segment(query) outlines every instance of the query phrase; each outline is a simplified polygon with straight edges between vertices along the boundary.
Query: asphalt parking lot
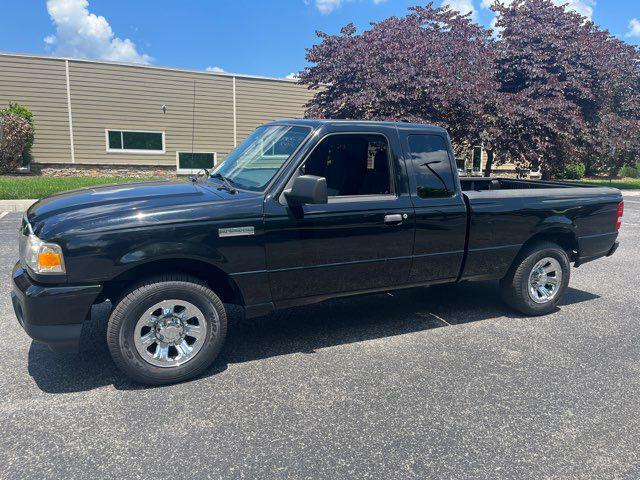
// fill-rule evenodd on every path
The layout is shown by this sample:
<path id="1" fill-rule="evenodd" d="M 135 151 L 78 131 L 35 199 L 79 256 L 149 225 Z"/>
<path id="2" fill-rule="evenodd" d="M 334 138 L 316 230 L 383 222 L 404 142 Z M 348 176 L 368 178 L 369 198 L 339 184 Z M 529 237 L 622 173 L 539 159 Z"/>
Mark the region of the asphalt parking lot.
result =
<path id="1" fill-rule="evenodd" d="M 640 478 L 640 248 L 640 198 L 627 197 L 620 249 L 615 256 L 572 270 L 571 288 L 558 312 L 539 318 L 524 318 L 499 303 L 496 283 L 465 284 L 348 299 L 292 310 L 280 316 L 231 324 L 229 339 L 219 361 L 201 378 L 174 386 L 147 389 L 131 384 L 118 372 L 102 344 L 77 356 L 58 356 L 31 340 L 17 324 L 9 298 L 10 281 L 1 284 L 0 303 L 5 313 L 0 320 L 3 343 L 0 372 L 1 478 L 10 478 L 386 478 Z M 17 254 L 16 239 L 19 214 L 12 213 L 0 218 L 0 275 L 7 280 Z M 105 316 L 106 307 L 94 310 L 96 321 Z"/>

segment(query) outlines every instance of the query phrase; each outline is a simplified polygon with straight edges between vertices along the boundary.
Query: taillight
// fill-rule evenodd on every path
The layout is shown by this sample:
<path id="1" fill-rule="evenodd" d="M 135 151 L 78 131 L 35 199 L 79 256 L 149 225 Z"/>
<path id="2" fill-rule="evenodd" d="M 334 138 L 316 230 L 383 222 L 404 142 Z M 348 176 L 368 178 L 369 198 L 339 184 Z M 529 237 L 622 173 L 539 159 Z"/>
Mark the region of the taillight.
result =
<path id="1" fill-rule="evenodd" d="M 624 211 L 624 203 L 622 200 L 618 205 L 617 210 L 616 220 L 615 227 L 618 231 L 621 227 L 622 219 Z"/>

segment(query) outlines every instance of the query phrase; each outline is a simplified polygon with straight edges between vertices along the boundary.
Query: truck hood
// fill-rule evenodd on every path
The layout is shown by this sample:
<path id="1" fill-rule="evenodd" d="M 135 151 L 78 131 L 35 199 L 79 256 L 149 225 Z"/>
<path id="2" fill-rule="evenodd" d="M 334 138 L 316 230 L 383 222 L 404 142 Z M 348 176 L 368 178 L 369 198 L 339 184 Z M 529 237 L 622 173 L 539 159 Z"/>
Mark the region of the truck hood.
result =
<path id="1" fill-rule="evenodd" d="M 68 233 L 77 234 L 161 224 L 213 220 L 229 216 L 229 209 L 224 207 L 230 205 L 245 204 L 244 213 L 252 211 L 253 215 L 261 215 L 261 196 L 246 192 L 229 193 L 225 190 L 218 190 L 219 183 L 211 180 L 195 182 L 184 180 L 167 180 L 99 186 L 65 192 L 42 199 L 28 209 L 27 217 L 36 235 L 43 240 L 54 241 L 58 237 Z"/>

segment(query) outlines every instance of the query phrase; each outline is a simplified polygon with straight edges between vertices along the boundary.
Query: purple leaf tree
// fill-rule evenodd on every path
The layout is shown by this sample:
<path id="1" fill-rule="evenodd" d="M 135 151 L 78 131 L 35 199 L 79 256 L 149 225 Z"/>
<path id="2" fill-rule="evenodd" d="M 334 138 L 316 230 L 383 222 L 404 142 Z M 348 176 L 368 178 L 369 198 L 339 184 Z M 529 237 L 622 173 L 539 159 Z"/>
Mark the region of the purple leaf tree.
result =
<path id="1" fill-rule="evenodd" d="M 615 165 L 619 158 L 637 154 L 640 138 L 640 58 L 638 49 L 616 38 L 584 17 L 546 0 L 515 0 L 507 6 L 498 2 L 493 8 L 497 15 L 496 27 L 500 33 L 496 43 L 497 53 L 496 58 L 500 91 L 509 100 L 499 106 L 502 113 L 496 117 L 504 151 L 514 159 L 535 163 L 540 160 L 545 177 L 567 164 L 581 161 L 595 169 L 604 164 Z"/>
<path id="2" fill-rule="evenodd" d="M 431 2 L 424 7 L 412 7 L 409 14 L 403 18 L 394 17 L 372 24 L 370 29 L 358 34 L 352 24 L 345 26 L 338 36 L 317 32 L 321 42 L 309 49 L 306 58 L 312 65 L 301 72 L 299 80 L 318 90 L 308 107 L 308 117 L 426 122 L 446 127 L 455 144 L 470 146 L 477 142 L 491 141 L 493 124 L 489 119 L 494 115 L 496 99 L 500 96 L 495 68 L 496 63 L 494 41 L 490 31 L 472 22 L 470 18 L 444 8 L 435 8 Z"/>
<path id="3" fill-rule="evenodd" d="M 525 166 L 539 165 L 546 177 L 570 163 L 585 162 L 592 171 L 615 168 L 637 155 L 640 148 L 640 57 L 638 48 L 619 40 L 584 17 L 546 0 L 515 0 L 508 5 L 498 2 L 493 8 L 497 15 L 497 35 L 473 22 L 470 17 L 445 8 L 435 8 L 432 1 L 423 7 L 413 7 L 405 17 L 389 17 L 359 34 L 351 23 L 344 27 L 338 36 L 317 32 L 321 42 L 307 50 L 308 66 L 300 75 L 300 80 L 317 91 L 307 110 L 308 117 L 409 121 L 433 123 L 447 128 L 459 152 L 481 142 L 497 163 L 510 162 Z"/>

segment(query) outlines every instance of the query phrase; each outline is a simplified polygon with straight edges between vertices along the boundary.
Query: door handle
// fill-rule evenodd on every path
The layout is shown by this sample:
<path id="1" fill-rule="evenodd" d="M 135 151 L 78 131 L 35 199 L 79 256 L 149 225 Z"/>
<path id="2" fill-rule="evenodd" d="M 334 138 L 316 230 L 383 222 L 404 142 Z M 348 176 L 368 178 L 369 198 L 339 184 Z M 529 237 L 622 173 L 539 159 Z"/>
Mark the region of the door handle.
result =
<path id="1" fill-rule="evenodd" d="M 387 214 L 389 215 L 385 215 L 384 220 L 385 224 L 397 224 L 401 223 L 403 219 L 403 215 L 399 214 Z"/>

